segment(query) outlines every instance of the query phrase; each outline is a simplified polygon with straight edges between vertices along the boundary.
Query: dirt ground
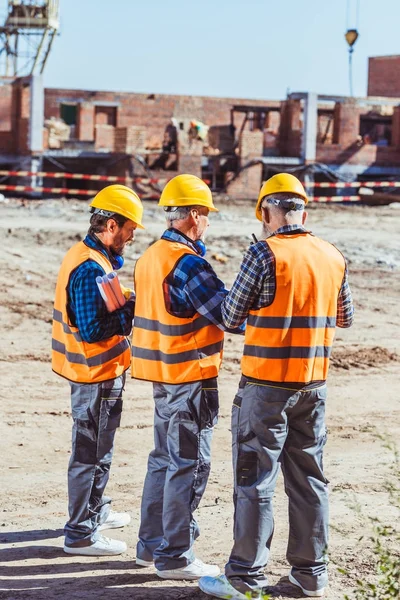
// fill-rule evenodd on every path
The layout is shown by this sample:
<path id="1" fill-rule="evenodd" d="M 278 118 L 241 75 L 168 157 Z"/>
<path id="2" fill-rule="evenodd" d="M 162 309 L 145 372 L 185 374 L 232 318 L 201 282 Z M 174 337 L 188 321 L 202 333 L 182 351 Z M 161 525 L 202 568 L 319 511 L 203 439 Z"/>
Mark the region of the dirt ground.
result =
<path id="1" fill-rule="evenodd" d="M 150 383 L 127 380 L 122 425 L 117 435 L 112 473 L 108 489 L 114 500 L 114 508 L 131 512 L 133 522 L 123 530 L 115 530 L 111 535 L 128 543 L 127 554 L 110 558 L 75 557 L 64 554 L 62 533 L 67 511 L 66 470 L 70 452 L 71 421 L 68 383 L 51 372 L 50 359 L 52 304 L 57 272 L 65 251 L 85 234 L 88 223 L 87 203 L 72 201 L 1 201 L 0 206 L 0 375 L 3 392 L 0 432 L 2 455 L 0 537 L 0 597 L 9 599 L 96 598 L 113 599 L 206 599 L 193 582 L 162 582 L 152 569 L 135 568 L 135 545 L 138 528 L 140 500 L 148 453 L 152 447 L 152 400 Z M 338 600 L 354 588 L 356 577 L 369 577 L 372 563 L 368 530 L 362 516 L 380 516 L 389 523 L 394 514 L 385 489 L 392 458 L 375 433 L 400 437 L 400 412 L 397 393 L 400 370 L 400 323 L 399 318 L 400 274 L 399 203 L 388 207 L 324 206 L 311 207 L 308 224 L 311 230 L 336 244 L 349 259 L 350 277 L 356 308 L 355 325 L 349 330 L 338 330 L 330 374 L 327 422 L 329 433 L 325 454 L 325 471 L 330 482 L 331 500 L 330 583 L 326 598 Z M 212 473 L 197 516 L 203 533 L 196 543 L 197 556 L 223 567 L 232 544 L 232 477 L 230 453 L 230 407 L 240 375 L 241 336 L 227 336 L 220 382 L 221 414 L 214 438 Z M 231 285 L 252 232 L 259 233 L 259 223 L 254 219 L 253 203 L 221 205 L 221 212 L 211 216 L 207 256 L 227 286 Z M 287 528 L 287 503 L 280 477 L 275 499 L 276 529 L 268 572 L 273 598 L 298 598 L 302 595 L 289 583 L 285 551 Z M 139 231 L 135 244 L 128 249 L 121 279 L 129 286 L 136 257 L 163 231 L 163 216 L 152 202 L 145 205 L 146 231 Z M 349 570 L 348 576 L 339 573 L 338 566 Z M 357 502 L 360 512 L 351 505 Z"/>

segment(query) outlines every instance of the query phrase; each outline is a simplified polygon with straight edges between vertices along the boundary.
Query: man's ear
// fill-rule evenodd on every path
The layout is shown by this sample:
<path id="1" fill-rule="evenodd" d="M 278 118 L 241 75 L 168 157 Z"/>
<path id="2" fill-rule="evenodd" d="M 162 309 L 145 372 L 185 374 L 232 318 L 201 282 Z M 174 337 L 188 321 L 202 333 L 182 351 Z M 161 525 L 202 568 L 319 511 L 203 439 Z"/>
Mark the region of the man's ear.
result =
<path id="1" fill-rule="evenodd" d="M 305 211 L 303 211 L 302 220 L 302 224 L 305 225 L 308 215 L 309 214 Z"/>
<path id="2" fill-rule="evenodd" d="M 118 227 L 118 225 L 115 219 L 111 218 L 109 219 L 108 220 L 106 225 L 108 233 L 114 233 L 117 231 Z"/>
<path id="3" fill-rule="evenodd" d="M 261 209 L 262 215 L 262 221 L 268 224 L 270 223 L 270 218 L 269 211 L 268 207 L 262 207 Z"/>
<path id="4" fill-rule="evenodd" d="M 191 226 L 196 225 L 198 225 L 197 224 L 199 220 L 199 213 L 197 209 L 193 208 L 189 213 L 191 221 L 190 219 Z"/>

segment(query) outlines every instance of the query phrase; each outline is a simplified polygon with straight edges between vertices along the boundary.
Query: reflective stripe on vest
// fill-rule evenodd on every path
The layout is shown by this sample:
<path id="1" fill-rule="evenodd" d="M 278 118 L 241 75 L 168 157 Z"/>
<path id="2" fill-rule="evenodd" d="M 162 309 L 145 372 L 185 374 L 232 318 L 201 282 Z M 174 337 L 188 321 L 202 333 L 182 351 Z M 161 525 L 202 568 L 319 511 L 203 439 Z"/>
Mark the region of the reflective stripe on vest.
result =
<path id="1" fill-rule="evenodd" d="M 69 250 L 62 263 L 57 282 L 53 315 L 52 367 L 55 372 L 71 381 L 79 383 L 96 383 L 116 378 L 126 371 L 130 363 L 130 347 L 126 336 L 116 335 L 102 342 L 88 343 L 82 340 L 78 329 L 70 323 L 67 311 L 67 290 L 71 273 L 82 263 L 89 259 L 95 261 L 108 273 L 112 271 L 112 266 L 103 254 L 86 246 L 83 242 L 79 242 Z"/>
<path id="2" fill-rule="evenodd" d="M 322 381 L 326 379 L 335 331 L 337 310 L 337 301 L 345 271 L 345 263 L 342 255 L 334 246 L 307 233 L 302 234 L 286 235 L 281 234 L 273 236 L 266 241 L 275 258 L 276 291 L 274 300 L 270 306 L 250 311 L 246 329 L 242 368 L 243 374 L 256 379 L 280 383 L 300 383 L 306 385 L 315 381 Z"/>
<path id="3" fill-rule="evenodd" d="M 136 301 L 132 345 L 132 376 L 138 379 L 167 383 L 183 383 L 216 377 L 222 360 L 223 332 L 204 317 L 197 313 L 191 318 L 181 318 L 173 316 L 167 311 L 164 298 L 165 280 L 173 271 L 179 260 L 186 254 L 197 254 L 186 245 L 161 239 L 150 247 L 136 263 L 135 278 Z"/>

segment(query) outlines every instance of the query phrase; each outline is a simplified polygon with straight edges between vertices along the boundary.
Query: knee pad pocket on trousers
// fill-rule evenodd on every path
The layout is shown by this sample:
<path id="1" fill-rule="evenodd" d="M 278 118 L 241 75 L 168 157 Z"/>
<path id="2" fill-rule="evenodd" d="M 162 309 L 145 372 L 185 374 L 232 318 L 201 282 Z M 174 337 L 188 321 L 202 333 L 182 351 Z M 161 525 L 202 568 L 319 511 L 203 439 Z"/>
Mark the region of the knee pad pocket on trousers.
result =
<path id="1" fill-rule="evenodd" d="M 179 456 L 184 459 L 194 460 L 198 460 L 199 446 L 199 442 L 198 435 L 192 431 L 184 424 L 180 423 L 179 426 Z"/>
<path id="2" fill-rule="evenodd" d="M 253 485 L 257 481 L 258 475 L 258 457 L 257 452 L 251 451 L 246 451 L 239 449 L 238 457 L 237 462 L 237 486 L 247 487 Z"/>
<path id="3" fill-rule="evenodd" d="M 76 420 L 75 424 L 76 428 L 76 431 L 74 447 L 74 460 L 83 464 L 96 464 L 97 460 L 97 440 L 94 431 L 92 431 L 90 422 Z"/>

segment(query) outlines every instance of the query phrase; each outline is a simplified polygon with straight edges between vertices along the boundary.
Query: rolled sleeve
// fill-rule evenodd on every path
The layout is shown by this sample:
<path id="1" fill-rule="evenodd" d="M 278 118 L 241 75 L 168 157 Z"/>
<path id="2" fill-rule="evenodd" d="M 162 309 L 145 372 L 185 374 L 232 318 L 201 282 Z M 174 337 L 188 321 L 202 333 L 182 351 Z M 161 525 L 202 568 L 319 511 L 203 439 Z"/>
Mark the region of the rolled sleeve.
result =
<path id="1" fill-rule="evenodd" d="M 350 287 L 348 281 L 348 269 L 346 263 L 345 273 L 343 279 L 342 285 L 339 294 L 337 304 L 337 314 L 336 325 L 341 328 L 349 328 L 353 324 L 354 316 L 354 307 Z"/>
<path id="2" fill-rule="evenodd" d="M 217 276 L 210 264 L 200 258 L 192 262 L 188 275 L 185 288 L 188 300 L 195 310 L 213 324 L 225 331 L 226 329 L 222 320 L 221 305 L 228 292 L 223 283 Z"/>
<path id="3" fill-rule="evenodd" d="M 90 343 L 94 343 L 108 339 L 115 335 L 129 335 L 131 330 L 135 304 L 134 300 L 130 300 L 121 308 L 109 313 L 96 283 L 96 277 L 104 275 L 104 271 L 95 261 L 87 261 L 78 267 L 71 278 L 68 288 L 70 318 L 72 322 L 78 329 L 83 341 Z"/>
<path id="4" fill-rule="evenodd" d="M 221 309 L 223 322 L 226 327 L 231 329 L 238 327 L 244 323 L 248 316 L 249 312 L 259 297 L 266 276 L 268 276 L 268 270 L 264 261 L 260 259 L 261 257 L 256 246 L 251 246 L 245 253 L 239 272 L 231 289 L 222 303 Z"/>

